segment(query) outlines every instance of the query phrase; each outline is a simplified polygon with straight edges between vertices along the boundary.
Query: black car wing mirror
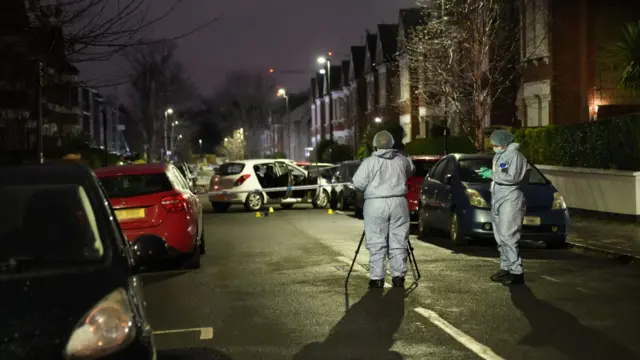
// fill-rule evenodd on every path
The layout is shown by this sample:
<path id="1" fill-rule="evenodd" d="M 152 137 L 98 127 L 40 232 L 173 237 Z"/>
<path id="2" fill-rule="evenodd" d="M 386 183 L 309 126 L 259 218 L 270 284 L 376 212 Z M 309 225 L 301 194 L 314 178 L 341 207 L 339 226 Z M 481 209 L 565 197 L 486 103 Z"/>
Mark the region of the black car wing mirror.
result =
<path id="1" fill-rule="evenodd" d="M 446 175 L 444 179 L 444 183 L 447 185 L 451 185 L 453 182 L 453 175 L 451 174 L 447 174 L 449 175 Z"/>

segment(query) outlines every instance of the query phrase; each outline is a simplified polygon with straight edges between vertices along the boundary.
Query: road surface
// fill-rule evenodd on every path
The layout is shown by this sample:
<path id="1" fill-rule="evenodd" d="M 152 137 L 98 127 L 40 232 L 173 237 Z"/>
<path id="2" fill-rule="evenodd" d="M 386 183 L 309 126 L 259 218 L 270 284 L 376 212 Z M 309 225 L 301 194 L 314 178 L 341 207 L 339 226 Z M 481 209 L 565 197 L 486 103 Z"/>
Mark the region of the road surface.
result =
<path id="1" fill-rule="evenodd" d="M 145 293 L 151 325 L 155 331 L 161 359 L 444 359 L 546 359 L 640 359 L 640 270 L 636 265 L 615 263 L 606 259 L 564 250 L 524 250 L 527 285 L 512 290 L 487 279 L 498 267 L 497 252 L 492 246 L 472 246 L 456 252 L 448 248 L 444 239 L 430 239 L 426 242 L 411 236 L 422 278 L 417 287 L 405 297 L 402 291 L 386 289 L 384 294 L 367 292 L 367 251 L 363 248 L 349 285 L 348 297 L 344 292 L 345 275 L 362 231 L 362 222 L 344 214 L 333 214 L 301 206 L 290 210 L 277 209 L 270 216 L 258 218 L 236 206 L 226 214 L 214 213 L 207 206 L 205 217 L 207 254 L 203 256 L 201 269 L 187 272 L 176 271 L 144 275 Z M 413 283 L 409 275 L 407 285 Z"/>

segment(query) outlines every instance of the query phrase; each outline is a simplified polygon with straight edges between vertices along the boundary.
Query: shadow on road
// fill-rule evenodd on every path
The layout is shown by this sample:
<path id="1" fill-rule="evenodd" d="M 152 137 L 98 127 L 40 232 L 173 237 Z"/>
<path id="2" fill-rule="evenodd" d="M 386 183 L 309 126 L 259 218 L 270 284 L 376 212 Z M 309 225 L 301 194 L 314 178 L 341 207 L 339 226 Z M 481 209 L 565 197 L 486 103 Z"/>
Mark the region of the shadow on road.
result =
<path id="1" fill-rule="evenodd" d="M 232 360 L 231 357 L 217 350 L 209 348 L 191 348 L 187 349 L 182 349 L 164 350 L 158 351 L 157 356 L 157 360 Z"/>
<path id="2" fill-rule="evenodd" d="M 390 350 L 394 342 L 393 337 L 399 328 L 404 317 L 404 289 L 390 289 L 385 295 L 382 289 L 371 289 L 356 303 L 349 309 L 341 320 L 335 325 L 326 339 L 322 343 L 317 342 L 306 345 L 292 358 L 296 360 L 353 359 L 399 360 L 404 359 L 401 355 Z"/>
<path id="3" fill-rule="evenodd" d="M 143 284 L 148 285 L 165 281 L 172 278 L 186 274 L 191 271 L 181 270 L 175 271 L 162 271 L 150 273 L 146 273 L 142 275 L 142 280 Z"/>
<path id="4" fill-rule="evenodd" d="M 527 319 L 532 329 L 530 333 L 520 341 L 521 344 L 536 347 L 552 346 L 568 358 L 573 359 L 591 360 L 606 359 L 628 360 L 640 358 L 640 354 L 636 353 L 599 332 L 582 325 L 575 316 L 544 301 L 537 298 L 528 286 L 510 287 L 511 298 L 514 305 Z"/>

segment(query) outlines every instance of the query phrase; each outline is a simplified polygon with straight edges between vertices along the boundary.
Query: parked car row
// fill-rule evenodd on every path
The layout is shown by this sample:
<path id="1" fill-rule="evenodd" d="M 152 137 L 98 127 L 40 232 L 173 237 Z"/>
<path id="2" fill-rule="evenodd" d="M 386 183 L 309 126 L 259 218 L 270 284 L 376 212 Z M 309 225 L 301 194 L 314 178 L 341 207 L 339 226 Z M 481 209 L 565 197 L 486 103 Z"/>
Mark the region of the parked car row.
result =
<path id="1" fill-rule="evenodd" d="M 411 156 L 417 171 L 407 181 L 408 192 L 406 196 L 413 221 L 417 221 L 420 233 L 427 236 L 433 229 L 447 232 L 453 244 L 463 245 L 474 239 L 493 239 L 492 219 L 490 210 L 491 198 L 490 187 L 491 179 L 482 179 L 476 171 L 483 167 L 492 168 L 493 155 L 479 154 L 471 155 L 452 154 L 447 156 Z M 527 205 L 527 211 L 523 223 L 523 240 L 542 241 L 549 247 L 562 246 L 566 241 L 568 232 L 569 214 L 563 197 L 551 183 L 534 165 L 529 164 L 528 183 L 523 189 Z M 362 218 L 362 210 L 364 203 L 363 194 L 350 186 L 336 186 L 331 195 L 332 207 L 341 210 L 347 210 L 353 206 L 357 217 Z M 333 183 L 350 182 L 361 163 L 360 161 L 347 161 L 340 164 L 332 180 Z"/>

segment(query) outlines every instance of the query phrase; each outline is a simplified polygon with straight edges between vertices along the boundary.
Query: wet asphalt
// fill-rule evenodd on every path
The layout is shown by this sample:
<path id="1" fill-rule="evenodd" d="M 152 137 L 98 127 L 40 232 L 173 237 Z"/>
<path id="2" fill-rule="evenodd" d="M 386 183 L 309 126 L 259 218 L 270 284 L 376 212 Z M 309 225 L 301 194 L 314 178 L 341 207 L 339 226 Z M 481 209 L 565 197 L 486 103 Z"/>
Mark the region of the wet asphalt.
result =
<path id="1" fill-rule="evenodd" d="M 275 213 L 259 218 L 237 206 L 225 214 L 215 213 L 207 205 L 205 219 L 207 254 L 202 257 L 202 268 L 194 271 L 171 271 L 144 275 L 148 319 L 154 329 L 160 359 L 335 359 L 339 360 L 372 359 L 586 359 L 640 359 L 640 267 L 589 254 L 564 250 L 522 249 L 527 285 L 511 289 L 487 280 L 498 267 L 497 252 L 491 244 L 481 244 L 453 250 L 444 238 L 419 239 L 413 234 L 411 239 L 422 278 L 413 290 L 385 289 L 379 293 L 367 290 L 367 249 L 362 248 L 345 296 L 345 276 L 362 232 L 362 222 L 347 214 L 330 214 L 303 205 L 285 211 L 275 206 Z M 409 274 L 407 286 L 413 282 Z"/>

